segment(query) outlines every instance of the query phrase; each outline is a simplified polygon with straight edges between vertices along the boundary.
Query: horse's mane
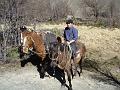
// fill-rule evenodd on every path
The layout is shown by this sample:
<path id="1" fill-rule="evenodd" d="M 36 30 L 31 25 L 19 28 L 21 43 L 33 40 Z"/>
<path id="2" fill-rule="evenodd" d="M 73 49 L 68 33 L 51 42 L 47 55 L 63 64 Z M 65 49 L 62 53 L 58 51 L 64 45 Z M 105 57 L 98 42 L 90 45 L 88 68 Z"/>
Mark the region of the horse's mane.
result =
<path id="1" fill-rule="evenodd" d="M 24 35 L 27 36 L 31 37 L 32 40 L 34 44 L 34 47 L 35 51 L 39 57 L 40 56 L 43 60 L 45 57 L 45 48 L 43 38 L 40 32 L 39 35 L 37 32 L 33 31 L 32 32 L 28 31 L 29 32 L 25 32 Z"/>

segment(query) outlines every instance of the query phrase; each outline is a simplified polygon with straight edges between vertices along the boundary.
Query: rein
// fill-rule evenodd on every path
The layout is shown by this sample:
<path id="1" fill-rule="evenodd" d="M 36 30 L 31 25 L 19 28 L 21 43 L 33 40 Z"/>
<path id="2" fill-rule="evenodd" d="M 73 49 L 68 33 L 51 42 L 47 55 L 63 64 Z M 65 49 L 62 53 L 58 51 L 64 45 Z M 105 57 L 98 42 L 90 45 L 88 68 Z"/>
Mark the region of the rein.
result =
<path id="1" fill-rule="evenodd" d="M 30 49 L 28 50 L 31 52 L 37 54 L 43 55 L 43 53 L 39 53 Z M 44 53 L 44 55 L 48 54 L 49 53 Z"/>

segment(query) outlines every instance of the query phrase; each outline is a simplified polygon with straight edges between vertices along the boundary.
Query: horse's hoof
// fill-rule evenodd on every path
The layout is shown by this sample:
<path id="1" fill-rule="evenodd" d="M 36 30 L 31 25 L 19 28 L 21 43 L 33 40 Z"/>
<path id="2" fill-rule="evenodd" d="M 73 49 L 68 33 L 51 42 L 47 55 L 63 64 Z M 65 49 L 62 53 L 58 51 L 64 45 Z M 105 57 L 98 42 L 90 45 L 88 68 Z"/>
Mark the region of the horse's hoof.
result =
<path id="1" fill-rule="evenodd" d="M 45 75 L 44 74 L 40 74 L 40 78 L 43 79 L 44 79 Z"/>
<path id="2" fill-rule="evenodd" d="M 64 83 L 60 85 L 62 86 L 60 87 L 65 87 L 67 85 Z"/>
<path id="3" fill-rule="evenodd" d="M 52 77 L 49 75 L 45 75 L 45 77 L 50 77 L 48 78 Z"/>
<path id="4" fill-rule="evenodd" d="M 44 79 L 44 77 L 42 76 L 39 77 L 42 79 Z"/>
<path id="5" fill-rule="evenodd" d="M 24 67 L 26 63 L 23 61 L 21 61 L 21 67 Z"/>
<path id="6" fill-rule="evenodd" d="M 73 90 L 70 86 L 68 89 L 69 90 Z"/>

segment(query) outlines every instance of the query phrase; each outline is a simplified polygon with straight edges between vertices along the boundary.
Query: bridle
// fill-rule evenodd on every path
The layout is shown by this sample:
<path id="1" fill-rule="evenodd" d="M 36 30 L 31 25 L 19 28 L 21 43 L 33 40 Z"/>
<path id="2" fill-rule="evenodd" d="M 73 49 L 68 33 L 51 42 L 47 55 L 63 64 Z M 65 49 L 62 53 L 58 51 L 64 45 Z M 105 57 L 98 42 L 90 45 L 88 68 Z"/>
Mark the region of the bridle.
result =
<path id="1" fill-rule="evenodd" d="M 72 54 L 71 51 L 70 51 L 67 49 L 71 47 L 63 43 L 59 43 L 61 44 L 58 44 L 57 49 L 57 53 L 56 51 L 57 57 L 55 58 L 51 58 L 51 60 L 57 62 L 61 59 L 62 59 L 62 61 L 58 63 L 60 64 L 64 62 L 64 59 L 71 59 Z M 63 51 L 61 51 L 61 46 L 63 46 Z M 62 58 L 60 58 L 60 57 L 63 52 L 64 56 L 62 54 Z M 66 55 L 65 56 L 65 54 L 66 54 Z"/>
<path id="2" fill-rule="evenodd" d="M 31 37 L 29 38 L 31 39 L 33 43 L 32 44 L 32 48 L 29 48 L 29 45 L 28 47 L 24 45 L 25 41 L 22 46 L 23 48 L 26 47 L 28 48 L 28 51 L 34 54 L 35 54 L 43 55 L 43 53 L 38 52 L 36 52 L 34 42 L 35 42 L 33 38 L 31 36 L 27 36 L 23 38 Z M 44 53 L 44 54 L 48 54 L 46 53 Z M 28 52 L 28 54 L 29 54 L 29 53 Z"/>

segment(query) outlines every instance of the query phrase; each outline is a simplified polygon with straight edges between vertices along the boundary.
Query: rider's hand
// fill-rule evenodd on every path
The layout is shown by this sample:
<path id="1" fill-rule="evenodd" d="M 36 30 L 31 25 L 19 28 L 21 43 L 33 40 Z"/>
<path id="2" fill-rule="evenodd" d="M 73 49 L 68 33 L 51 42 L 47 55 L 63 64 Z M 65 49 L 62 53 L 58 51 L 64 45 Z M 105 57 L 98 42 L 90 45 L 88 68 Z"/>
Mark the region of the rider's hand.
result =
<path id="1" fill-rule="evenodd" d="M 67 41 L 67 45 L 70 45 L 70 43 L 71 42 Z"/>
<path id="2" fill-rule="evenodd" d="M 74 42 L 76 41 L 74 40 L 70 40 L 72 41 L 67 41 L 67 45 L 69 45 Z"/>
<path id="3" fill-rule="evenodd" d="M 76 42 L 75 41 L 75 40 L 71 40 L 70 43 Z"/>

